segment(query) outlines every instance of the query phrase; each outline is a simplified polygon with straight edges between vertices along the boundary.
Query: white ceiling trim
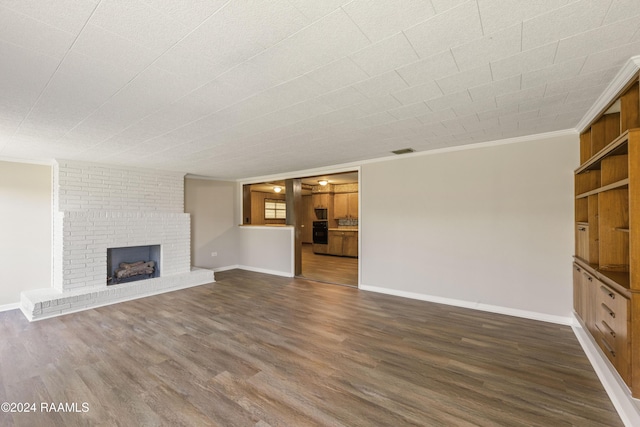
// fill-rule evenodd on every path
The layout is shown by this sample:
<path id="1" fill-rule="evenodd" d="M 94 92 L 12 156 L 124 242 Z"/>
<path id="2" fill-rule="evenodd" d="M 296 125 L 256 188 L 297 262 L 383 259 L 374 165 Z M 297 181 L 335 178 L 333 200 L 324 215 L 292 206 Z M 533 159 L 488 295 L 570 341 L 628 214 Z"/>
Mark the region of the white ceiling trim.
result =
<path id="1" fill-rule="evenodd" d="M 0 156 L 0 161 L 14 163 L 31 164 L 36 165 L 40 165 L 51 166 L 55 163 L 55 159 L 27 159 L 10 157 L 6 157 Z"/>
<path id="2" fill-rule="evenodd" d="M 222 182 L 236 182 L 236 180 L 226 180 L 212 177 L 208 176 L 193 174 L 186 174 L 184 178 L 186 179 L 201 180 L 217 181 Z"/>
<path id="3" fill-rule="evenodd" d="M 629 59 L 596 101 L 590 108 L 576 126 L 576 130 L 580 133 L 584 131 L 598 115 L 602 112 L 624 87 L 640 68 L 640 56 L 634 56 Z"/>

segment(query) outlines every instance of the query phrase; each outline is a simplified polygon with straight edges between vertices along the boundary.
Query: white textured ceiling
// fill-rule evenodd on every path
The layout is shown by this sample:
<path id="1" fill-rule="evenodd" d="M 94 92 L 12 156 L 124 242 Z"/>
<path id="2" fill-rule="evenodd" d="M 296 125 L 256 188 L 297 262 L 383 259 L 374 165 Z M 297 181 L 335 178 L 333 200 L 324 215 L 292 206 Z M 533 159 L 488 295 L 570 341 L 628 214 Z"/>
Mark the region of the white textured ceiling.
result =
<path id="1" fill-rule="evenodd" d="M 275 174 L 386 156 L 392 150 L 407 147 L 420 151 L 573 128 L 626 61 L 640 52 L 640 0 L 351 0 L 0 0 L 0 157 L 34 160 L 62 158 L 180 171 L 226 179 Z"/>

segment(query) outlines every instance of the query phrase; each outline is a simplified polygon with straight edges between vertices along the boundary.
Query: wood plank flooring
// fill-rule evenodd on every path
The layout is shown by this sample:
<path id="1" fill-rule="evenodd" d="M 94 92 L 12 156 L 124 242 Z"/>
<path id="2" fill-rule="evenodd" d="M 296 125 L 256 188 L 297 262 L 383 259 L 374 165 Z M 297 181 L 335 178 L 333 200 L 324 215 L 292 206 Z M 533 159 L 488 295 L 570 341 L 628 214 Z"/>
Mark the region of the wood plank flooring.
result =
<path id="1" fill-rule="evenodd" d="M 234 270 L 216 274 L 216 283 L 30 323 L 17 310 L 0 313 L 0 402 L 88 403 L 89 412 L 0 413 L 0 426 L 259 426 L 622 426 L 619 418 L 569 327 L 361 291 L 353 288 Z"/>
<path id="2" fill-rule="evenodd" d="M 329 283 L 353 286 L 358 286 L 358 259 L 350 257 L 343 257 L 319 254 L 314 254 L 312 244 L 302 244 L 302 276 L 307 279 Z"/>

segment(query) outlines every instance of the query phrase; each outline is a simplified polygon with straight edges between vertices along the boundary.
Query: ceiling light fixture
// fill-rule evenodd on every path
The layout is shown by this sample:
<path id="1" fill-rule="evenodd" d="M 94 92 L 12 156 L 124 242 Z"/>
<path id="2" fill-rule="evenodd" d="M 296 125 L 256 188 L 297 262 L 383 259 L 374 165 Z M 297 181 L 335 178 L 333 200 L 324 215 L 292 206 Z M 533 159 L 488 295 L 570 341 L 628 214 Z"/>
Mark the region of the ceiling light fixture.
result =
<path id="1" fill-rule="evenodd" d="M 273 191 L 277 193 L 280 193 L 282 190 L 283 189 L 279 186 L 275 186 L 274 188 L 273 186 Z"/>
<path id="2" fill-rule="evenodd" d="M 326 186 L 328 183 L 328 181 L 326 180 L 320 180 L 319 179 L 318 184 L 322 186 Z"/>

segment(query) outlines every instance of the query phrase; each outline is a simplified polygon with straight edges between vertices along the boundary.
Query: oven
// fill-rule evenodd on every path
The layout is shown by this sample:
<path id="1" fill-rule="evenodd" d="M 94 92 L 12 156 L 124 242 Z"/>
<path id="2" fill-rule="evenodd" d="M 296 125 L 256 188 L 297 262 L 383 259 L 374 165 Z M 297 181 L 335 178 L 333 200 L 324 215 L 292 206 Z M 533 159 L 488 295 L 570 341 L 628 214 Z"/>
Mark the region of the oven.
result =
<path id="1" fill-rule="evenodd" d="M 328 244 L 328 221 L 313 221 L 313 244 Z"/>

